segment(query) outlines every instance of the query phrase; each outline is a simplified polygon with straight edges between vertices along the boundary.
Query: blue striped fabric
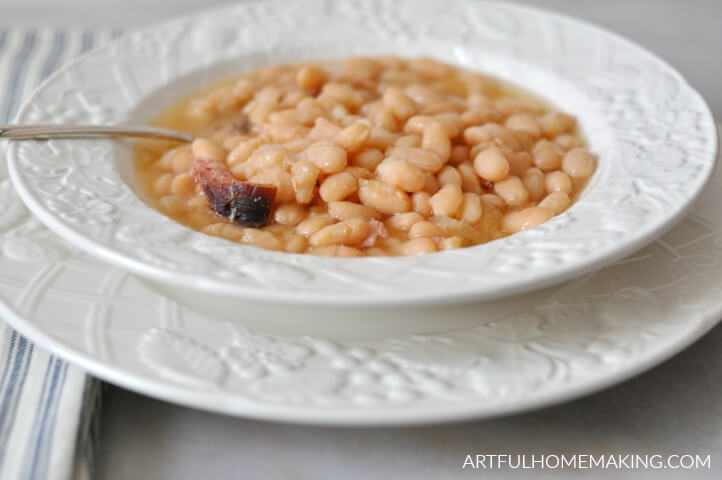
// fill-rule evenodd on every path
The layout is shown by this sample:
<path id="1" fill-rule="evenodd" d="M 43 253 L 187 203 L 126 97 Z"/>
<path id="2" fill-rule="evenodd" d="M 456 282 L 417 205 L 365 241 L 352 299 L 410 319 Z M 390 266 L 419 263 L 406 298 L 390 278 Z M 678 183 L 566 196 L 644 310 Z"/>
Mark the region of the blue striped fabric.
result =
<path id="1" fill-rule="evenodd" d="M 34 31 L 29 31 L 25 33 L 20 51 L 16 55 L 13 61 L 10 72 L 10 79 L 4 100 L 3 107 L 0 111 L 4 122 L 10 122 L 21 100 L 17 93 L 27 71 L 28 60 L 33 53 L 36 42 L 37 33 Z"/>
<path id="2" fill-rule="evenodd" d="M 99 407 L 99 382 L 54 356 L 36 348 L 26 339 L 11 329 L 0 320 L 0 480 L 93 478 Z M 38 84 L 69 59 L 117 36 L 119 31 L 107 31 L 4 27 L 0 26 L 0 123 L 10 123 L 23 100 Z"/>
<path id="3" fill-rule="evenodd" d="M 3 382 L 0 387 L 0 465 L 5 462 L 7 446 L 11 438 L 12 429 L 16 418 L 19 397 L 26 382 L 34 348 L 24 337 L 20 337 L 13 330 L 10 341 L 11 347 L 8 352 L 3 378 Z"/>

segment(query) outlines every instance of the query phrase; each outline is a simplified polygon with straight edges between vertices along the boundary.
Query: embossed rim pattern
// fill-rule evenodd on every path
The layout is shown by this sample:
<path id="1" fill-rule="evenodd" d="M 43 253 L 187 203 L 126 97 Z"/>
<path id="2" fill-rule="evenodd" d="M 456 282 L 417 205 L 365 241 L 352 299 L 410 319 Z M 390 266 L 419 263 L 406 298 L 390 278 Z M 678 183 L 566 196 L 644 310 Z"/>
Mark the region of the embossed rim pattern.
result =
<path id="1" fill-rule="evenodd" d="M 579 21 L 527 7 L 483 2 L 357 1 L 327 2 L 316 0 L 303 5 L 272 2 L 249 3 L 187 17 L 136 32 L 73 63 L 52 77 L 32 95 L 17 117 L 19 123 L 64 122 L 115 123 L 130 119 L 143 119 L 145 98 L 177 79 L 193 77 L 195 82 L 228 71 L 228 62 L 239 61 L 244 67 L 299 58 L 382 52 L 436 55 L 510 79 L 523 78 L 521 85 L 543 95 L 578 117 L 592 149 L 601 157 L 599 169 L 583 196 L 570 210 L 535 229 L 477 247 L 411 258 L 329 259 L 279 253 L 236 245 L 183 228 L 146 206 L 135 196 L 111 161 L 128 157 L 118 142 L 57 142 L 12 144 L 8 155 L 11 178 L 23 200 L 44 223 L 68 240 L 114 264 L 156 280 L 238 297 L 311 304 L 392 305 L 469 301 L 515 294 L 575 277 L 632 252 L 661 235 L 685 214 L 713 171 L 717 146 L 713 118 L 701 97 L 672 68 L 647 51 L 615 35 Z M 192 80 L 175 86 L 177 93 L 189 91 Z"/>
<path id="2" fill-rule="evenodd" d="M 503 303 L 524 305 L 521 311 L 497 320 L 442 333 L 390 335 L 382 340 L 325 340 L 320 337 L 276 335 L 197 314 L 148 288 L 130 274 L 106 266 L 53 235 L 23 208 L 0 167 L 0 199 L 7 208 L 0 212 L 0 315 L 22 334 L 103 379 L 161 399 L 216 412 L 269 420 L 311 424 L 368 425 L 418 424 L 486 417 L 532 409 L 573 398 L 624 380 L 659 363 L 692 343 L 719 322 L 722 311 L 722 219 L 718 207 L 722 199 L 722 171 L 717 176 L 688 217 L 661 239 L 627 259 L 566 286 L 552 288 L 541 302 L 534 294 L 521 295 Z"/>

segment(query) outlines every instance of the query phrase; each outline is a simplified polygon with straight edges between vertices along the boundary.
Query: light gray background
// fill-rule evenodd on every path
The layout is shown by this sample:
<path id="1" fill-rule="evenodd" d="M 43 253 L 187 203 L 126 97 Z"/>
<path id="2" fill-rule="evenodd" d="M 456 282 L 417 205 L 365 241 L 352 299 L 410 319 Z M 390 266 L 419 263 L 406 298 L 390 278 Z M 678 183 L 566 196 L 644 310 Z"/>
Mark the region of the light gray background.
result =
<path id="1" fill-rule="evenodd" d="M 106 387 L 101 442 L 100 479 L 329 479 L 352 478 L 414 479 L 479 478 L 617 478 L 722 478 L 722 325 L 683 353 L 649 372 L 619 386 L 580 400 L 528 414 L 492 420 L 434 427 L 391 429 L 308 428 L 236 419 L 178 407 L 112 387 Z M 649 48 L 676 66 L 705 97 L 719 120 L 722 116 L 722 0 L 528 0 L 521 2 L 547 7 L 600 24 Z M 132 28 L 227 1 L 151 0 L 0 0 L 0 23 Z M 712 454 L 712 470 L 691 471 L 508 471 L 461 471 L 466 453 L 589 454 L 611 453 Z"/>

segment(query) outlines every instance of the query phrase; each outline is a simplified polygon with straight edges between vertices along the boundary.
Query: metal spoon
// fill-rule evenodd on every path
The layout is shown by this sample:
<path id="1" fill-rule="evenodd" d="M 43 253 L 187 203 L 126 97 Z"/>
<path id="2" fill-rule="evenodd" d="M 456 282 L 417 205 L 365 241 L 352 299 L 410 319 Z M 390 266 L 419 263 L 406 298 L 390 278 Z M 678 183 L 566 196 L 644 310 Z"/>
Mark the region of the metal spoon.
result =
<path id="1" fill-rule="evenodd" d="M 60 139 L 93 139 L 102 138 L 133 137 L 172 140 L 183 142 L 192 142 L 194 137 L 188 133 L 162 128 L 142 126 L 108 126 L 84 125 L 0 125 L 0 139 L 5 138 L 15 140 L 37 140 Z"/>

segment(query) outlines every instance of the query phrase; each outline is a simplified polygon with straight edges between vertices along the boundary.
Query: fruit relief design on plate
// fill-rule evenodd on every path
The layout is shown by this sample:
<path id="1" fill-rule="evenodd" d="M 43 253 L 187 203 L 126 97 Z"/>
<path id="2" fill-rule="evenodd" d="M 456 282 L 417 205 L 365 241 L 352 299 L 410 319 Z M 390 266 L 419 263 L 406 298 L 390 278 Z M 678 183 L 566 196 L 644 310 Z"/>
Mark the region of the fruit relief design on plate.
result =
<path id="1" fill-rule="evenodd" d="M 444 22 L 437 21 L 440 4 L 429 2 L 336 2 L 312 1 L 303 9 L 276 5 L 279 15 L 248 23 L 246 15 L 266 9 L 255 2 L 175 21 L 153 30 L 135 33 L 67 68 L 38 91 L 21 113 L 18 121 L 53 123 L 70 118 L 79 122 L 149 121 L 157 111 L 143 110 L 143 102 L 164 89 L 168 102 L 238 70 L 239 61 L 248 70 L 271 64 L 348 56 L 390 53 L 412 58 L 423 54 L 506 79 L 524 79 L 519 85 L 534 91 L 579 120 L 581 129 L 599 160 L 597 172 L 579 200 L 567 211 L 536 228 L 479 246 L 412 258 L 315 259 L 252 248 L 236 249 L 233 267 L 228 267 L 224 243 L 172 223 L 142 203 L 112 163 L 129 159 L 130 153 L 115 145 L 86 162 L 78 152 L 99 147 L 102 142 L 60 142 L 9 146 L 11 172 L 23 195 L 48 225 L 99 255 L 154 278 L 207 285 L 216 292 L 267 299 L 318 302 L 414 302 L 453 297 L 480 298 L 521 291 L 554 279 L 558 272 L 580 272 L 609 260 L 621 248 L 636 248 L 672 219 L 671 212 L 682 213 L 712 170 L 716 145 L 713 121 L 702 99 L 680 76 L 659 59 L 624 40 L 586 25 L 528 8 L 452 0 L 443 4 Z M 303 273 L 271 290 L 262 265 L 268 260 L 276 267 L 273 278 L 286 270 Z M 92 216 L 75 215 L 76 207 L 55 199 L 79 199 L 96 207 Z M 289 37 L 300 28 L 309 33 L 301 39 Z M 260 51 L 255 35 L 268 39 Z M 213 37 L 215 49 L 198 40 Z M 188 83 L 167 84 L 175 79 L 188 77 Z M 106 185 L 119 191 L 119 195 L 108 196 Z M 244 25 L 243 32 L 230 34 L 235 25 Z M 150 49 L 145 39 L 160 47 Z"/>
<path id="2" fill-rule="evenodd" d="M 9 179 L 3 162 L 0 166 L 0 205 L 4 206 L 0 213 L 0 256 L 16 262 L 43 262 L 52 263 L 67 256 L 70 249 L 58 238 L 46 230 L 27 210 L 15 192 Z"/>
<path id="3" fill-rule="evenodd" d="M 521 296 L 518 300 L 530 310 L 467 329 L 441 334 L 421 334 L 371 341 L 338 341 L 321 338 L 274 335 L 222 321 L 214 328 L 231 333 L 206 344 L 181 332 L 195 330 L 193 314 L 173 326 L 153 327 L 141 335 L 136 352 L 152 374 L 196 388 L 219 388 L 255 402 L 272 402 L 285 405 L 301 404 L 309 408 L 340 406 L 363 409 L 378 405 L 390 408 L 444 401 L 465 403 L 474 398 L 494 403 L 508 401 L 581 382 L 588 378 L 622 369 L 624 365 L 664 345 L 664 339 L 694 327 L 679 310 L 687 312 L 710 305 L 696 302 L 690 293 L 696 284 L 722 293 L 722 237 L 718 226 L 691 214 L 673 234 L 612 267 L 583 278 L 550 294 L 539 306 Z M 645 277 L 637 284 L 619 281 L 619 277 Z M 685 230 L 701 233 L 698 237 L 679 233 Z M 655 270 L 657 277 L 634 272 Z"/>

